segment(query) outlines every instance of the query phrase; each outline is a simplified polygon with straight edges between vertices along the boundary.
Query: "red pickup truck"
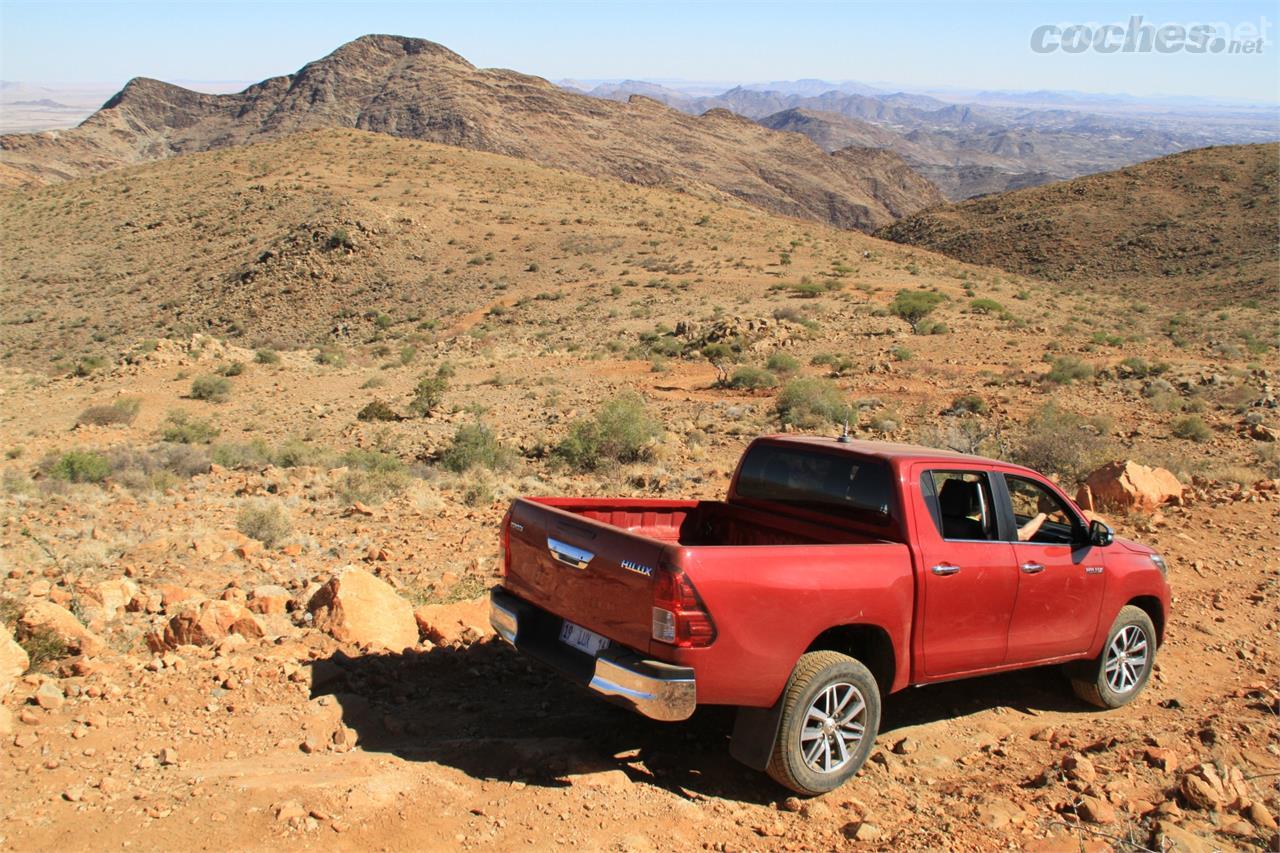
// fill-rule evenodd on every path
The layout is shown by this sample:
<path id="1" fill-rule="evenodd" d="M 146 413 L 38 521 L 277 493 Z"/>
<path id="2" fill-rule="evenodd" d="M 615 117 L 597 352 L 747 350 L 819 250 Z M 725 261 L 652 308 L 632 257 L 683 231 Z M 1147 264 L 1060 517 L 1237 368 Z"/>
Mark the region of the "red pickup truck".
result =
<path id="1" fill-rule="evenodd" d="M 990 459 L 911 446 L 783 434 L 755 439 L 745 451 L 724 501 L 542 497 L 515 500 L 501 528 L 503 579 L 491 592 L 491 621 L 500 637 L 597 693 L 657 720 L 682 721 L 700 704 L 737 706 L 731 754 L 797 792 L 811 795 L 833 790 L 857 772 L 871 751 L 879 727 L 882 695 L 911 686 L 1048 664 L 1063 664 L 1078 696 L 1105 709 L 1126 704 L 1147 684 L 1171 601 L 1164 560 L 1150 548 L 1114 537 L 1107 525 L 1087 517 L 1055 484 L 1026 468 Z"/>

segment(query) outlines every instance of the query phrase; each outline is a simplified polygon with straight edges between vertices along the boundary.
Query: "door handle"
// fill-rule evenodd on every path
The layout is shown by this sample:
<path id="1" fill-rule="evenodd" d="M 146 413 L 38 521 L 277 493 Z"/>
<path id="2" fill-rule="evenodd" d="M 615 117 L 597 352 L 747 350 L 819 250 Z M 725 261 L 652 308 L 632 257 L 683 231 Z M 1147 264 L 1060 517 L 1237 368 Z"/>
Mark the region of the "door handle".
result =
<path id="1" fill-rule="evenodd" d="M 1044 571 L 1045 567 L 1043 564 L 1029 562 L 1021 564 L 1020 568 L 1023 573 L 1030 574 L 1037 574 Z"/>
<path id="2" fill-rule="evenodd" d="M 952 564 L 939 564 L 930 568 L 932 573 L 939 576 L 947 576 L 954 575 L 960 572 L 960 567 Z"/>
<path id="3" fill-rule="evenodd" d="M 550 554 L 558 561 L 576 569 L 584 569 L 593 558 L 594 554 L 586 550 L 558 540 L 548 537 L 547 541 Z"/>

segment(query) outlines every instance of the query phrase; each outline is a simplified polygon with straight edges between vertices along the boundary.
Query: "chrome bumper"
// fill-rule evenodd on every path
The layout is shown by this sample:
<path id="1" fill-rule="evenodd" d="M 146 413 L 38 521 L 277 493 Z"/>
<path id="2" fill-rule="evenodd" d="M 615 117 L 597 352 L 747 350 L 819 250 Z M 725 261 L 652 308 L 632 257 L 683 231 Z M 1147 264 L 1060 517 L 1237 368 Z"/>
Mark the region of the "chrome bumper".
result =
<path id="1" fill-rule="evenodd" d="M 613 702 L 629 708 L 649 718 L 662 721 L 681 721 L 691 716 L 696 707 L 696 682 L 693 669 L 644 658 L 632 650 L 616 646 L 603 650 L 594 661 L 558 641 L 560 619 L 496 586 L 491 592 L 490 622 L 499 636 L 521 652 L 557 670 L 572 680 Z"/>

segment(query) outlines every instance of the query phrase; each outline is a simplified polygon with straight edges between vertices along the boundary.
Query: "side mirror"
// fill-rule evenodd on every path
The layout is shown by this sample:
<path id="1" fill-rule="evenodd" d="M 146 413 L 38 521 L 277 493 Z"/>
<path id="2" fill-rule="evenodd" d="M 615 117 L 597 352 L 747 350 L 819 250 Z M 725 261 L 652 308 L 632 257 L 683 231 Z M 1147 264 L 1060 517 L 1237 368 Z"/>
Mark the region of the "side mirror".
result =
<path id="1" fill-rule="evenodd" d="M 1111 544 L 1114 540 L 1114 531 L 1106 524 L 1096 519 L 1091 521 L 1088 529 L 1090 544 L 1100 547 L 1105 547 Z"/>

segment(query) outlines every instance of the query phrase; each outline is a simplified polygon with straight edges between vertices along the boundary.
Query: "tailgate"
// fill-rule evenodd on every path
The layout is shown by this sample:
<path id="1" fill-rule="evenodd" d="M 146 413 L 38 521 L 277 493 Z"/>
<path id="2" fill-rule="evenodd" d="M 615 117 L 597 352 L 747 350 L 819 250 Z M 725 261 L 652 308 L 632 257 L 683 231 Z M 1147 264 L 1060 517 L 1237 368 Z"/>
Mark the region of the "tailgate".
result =
<path id="1" fill-rule="evenodd" d="M 658 567 L 664 545 L 660 541 L 632 534 L 610 525 L 526 499 L 519 499 L 512 505 L 509 538 L 510 568 L 503 585 L 516 595 L 549 612 L 639 651 L 648 650 L 652 627 L 653 580 L 651 575 Z"/>

